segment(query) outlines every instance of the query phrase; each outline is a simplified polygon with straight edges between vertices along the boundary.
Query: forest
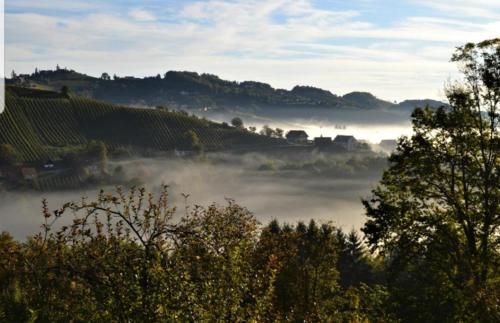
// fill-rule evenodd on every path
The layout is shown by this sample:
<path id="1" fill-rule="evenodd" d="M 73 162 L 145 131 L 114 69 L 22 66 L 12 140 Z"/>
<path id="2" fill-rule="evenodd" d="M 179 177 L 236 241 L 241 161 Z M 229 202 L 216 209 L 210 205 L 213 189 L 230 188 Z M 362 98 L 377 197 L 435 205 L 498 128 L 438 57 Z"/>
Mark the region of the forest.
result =
<path id="1" fill-rule="evenodd" d="M 40 217 L 43 229 L 23 241 L 16 240 L 7 232 L 0 234 L 0 320 L 7 322 L 500 322 L 500 316 L 500 42 L 499 38 L 462 45 L 451 58 L 461 69 L 463 80 L 448 85 L 445 90 L 449 105 L 438 108 L 416 108 L 412 115 L 413 136 L 401 138 L 378 185 L 363 203 L 366 213 L 366 221 L 360 232 L 343 230 L 328 222 L 281 223 L 278 219 L 261 225 L 247 208 L 230 199 L 224 204 L 197 205 L 186 195 L 183 203 L 172 205 L 168 185 L 152 190 L 138 187 L 103 190 L 94 198 L 69 201 L 53 211 L 44 200 Z M 160 122 L 166 112 L 152 110 L 151 119 Z M 24 112 L 29 110 L 30 99 L 8 98 L 22 103 Z M 41 140 L 27 131 L 24 140 Z M 46 132 L 48 140 L 58 140 L 54 133 Z M 76 105 L 80 101 L 52 98 Z M 25 149 L 26 156 L 42 152 Z M 78 133 L 74 133 L 73 140 L 79 141 Z"/>

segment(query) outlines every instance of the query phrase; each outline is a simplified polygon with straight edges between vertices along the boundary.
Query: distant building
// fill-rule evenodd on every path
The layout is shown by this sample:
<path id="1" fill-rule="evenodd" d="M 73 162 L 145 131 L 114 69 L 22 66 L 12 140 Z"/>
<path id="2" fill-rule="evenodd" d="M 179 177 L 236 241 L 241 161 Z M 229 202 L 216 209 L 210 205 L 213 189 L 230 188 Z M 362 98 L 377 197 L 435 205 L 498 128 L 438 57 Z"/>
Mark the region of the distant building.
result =
<path id="1" fill-rule="evenodd" d="M 332 138 L 330 137 L 324 137 L 320 136 L 322 137 L 315 137 L 314 140 L 314 145 L 319 148 L 328 147 L 332 145 Z"/>
<path id="2" fill-rule="evenodd" d="M 307 133 L 305 131 L 301 130 L 291 130 L 286 133 L 286 138 L 289 142 L 298 143 L 303 143 L 307 142 L 308 137 L 309 137 Z"/>
<path id="3" fill-rule="evenodd" d="M 354 136 L 346 135 L 337 135 L 333 141 L 334 144 L 342 147 L 348 151 L 352 151 L 356 149 L 358 146 L 358 142 L 355 138 Z"/>
<path id="4" fill-rule="evenodd" d="M 24 167 L 22 168 L 21 169 L 21 173 L 24 179 L 27 180 L 33 180 L 37 179 L 38 176 L 37 172 L 35 168 L 28 167 Z"/>

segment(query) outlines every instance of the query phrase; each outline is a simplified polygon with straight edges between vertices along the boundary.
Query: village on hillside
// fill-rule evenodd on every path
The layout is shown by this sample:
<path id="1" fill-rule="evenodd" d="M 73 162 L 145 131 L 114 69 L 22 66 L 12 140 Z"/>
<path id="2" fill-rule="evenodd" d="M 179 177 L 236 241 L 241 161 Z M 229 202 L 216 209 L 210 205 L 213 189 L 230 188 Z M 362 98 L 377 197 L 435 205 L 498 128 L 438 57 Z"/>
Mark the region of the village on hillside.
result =
<path id="1" fill-rule="evenodd" d="M 69 189 L 79 188 L 83 184 L 106 181 L 112 183 L 120 180 L 121 169 L 111 169 L 105 165 L 105 161 L 95 157 L 80 162 L 77 166 L 65 159 L 48 159 L 44 161 L 27 163 L 0 163 L 0 191 L 10 188 L 26 188 L 40 190 L 49 190 L 54 187 Z M 286 145 L 281 144 L 270 149 L 260 149 L 256 148 L 241 150 L 228 150 L 232 153 L 259 152 L 272 155 L 287 155 L 290 160 L 297 159 L 303 159 L 314 151 L 328 154 L 359 153 L 368 153 L 372 151 L 371 147 L 366 141 L 356 139 L 353 135 L 338 135 L 334 138 L 321 136 L 310 139 L 305 130 L 290 130 L 285 134 Z M 194 158 L 199 152 L 176 150 L 172 153 L 161 155 L 167 158 Z M 389 152 L 395 149 L 397 140 L 382 140 L 378 146 L 382 149 Z"/>
<path id="2" fill-rule="evenodd" d="M 334 138 L 321 136 L 319 137 L 315 137 L 310 141 L 309 136 L 304 130 L 289 130 L 285 136 L 288 142 L 295 145 L 306 145 L 322 151 L 341 152 L 353 152 L 370 150 L 370 146 L 366 141 L 357 139 L 352 135 L 338 135 Z M 397 145 L 397 140 L 393 139 L 384 139 L 377 145 L 382 149 L 388 152 L 393 151 Z"/>

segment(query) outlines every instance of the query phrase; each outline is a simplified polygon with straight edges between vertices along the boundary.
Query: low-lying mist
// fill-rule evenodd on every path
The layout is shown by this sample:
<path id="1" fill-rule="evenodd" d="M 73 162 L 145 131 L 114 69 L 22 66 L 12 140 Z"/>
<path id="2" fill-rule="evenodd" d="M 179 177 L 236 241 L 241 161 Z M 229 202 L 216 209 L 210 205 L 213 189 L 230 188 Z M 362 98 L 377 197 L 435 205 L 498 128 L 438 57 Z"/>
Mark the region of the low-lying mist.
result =
<path id="1" fill-rule="evenodd" d="M 197 114 L 204 115 L 219 122 L 225 122 L 229 123 L 233 117 L 238 117 L 242 119 L 246 127 L 252 126 L 261 129 L 263 125 L 267 125 L 273 128 L 281 128 L 286 132 L 290 130 L 305 130 L 312 140 L 313 137 L 325 136 L 334 137 L 337 135 L 352 135 L 359 139 L 365 140 L 371 143 L 378 143 L 382 140 L 387 139 L 396 139 L 404 135 L 411 135 L 410 111 L 399 111 L 391 112 L 376 110 L 361 110 L 357 109 L 352 111 L 346 110 L 312 109 L 296 109 L 272 111 L 258 111 L 254 113 L 231 111 L 224 113 L 195 113 Z"/>
<path id="2" fill-rule="evenodd" d="M 212 154 L 190 159 L 133 159 L 110 162 L 111 170 L 119 168 L 123 178 L 130 183 L 144 184 L 149 190 L 157 190 L 163 183 L 168 185 L 172 204 L 178 206 L 181 211 L 185 207 L 183 193 L 189 194 L 188 205 L 207 205 L 213 202 L 224 204 L 226 199 L 233 199 L 253 212 L 261 223 L 265 224 L 274 218 L 282 222 L 292 222 L 313 219 L 323 222 L 331 221 L 336 225 L 348 230 L 361 227 L 365 219 L 360 199 L 368 195 L 379 179 L 380 168 L 362 175 L 355 173 L 323 172 L 316 165 L 343 164 L 349 157 L 325 157 L 321 155 L 311 155 L 308 160 L 302 160 L 300 165 L 290 166 L 289 160 L 275 159 L 260 154 L 253 153 L 244 155 L 224 154 Z M 44 198 L 48 200 L 50 209 L 56 209 L 66 202 L 80 200 L 83 195 L 93 201 L 99 192 L 99 186 L 92 189 L 58 192 L 0 192 L 0 231 L 9 231 L 17 238 L 21 239 L 38 231 L 43 221 L 41 213 L 41 202 Z M 113 187 L 108 185 L 104 190 L 113 191 Z M 65 221 L 69 221 L 72 214 L 68 214 Z"/>

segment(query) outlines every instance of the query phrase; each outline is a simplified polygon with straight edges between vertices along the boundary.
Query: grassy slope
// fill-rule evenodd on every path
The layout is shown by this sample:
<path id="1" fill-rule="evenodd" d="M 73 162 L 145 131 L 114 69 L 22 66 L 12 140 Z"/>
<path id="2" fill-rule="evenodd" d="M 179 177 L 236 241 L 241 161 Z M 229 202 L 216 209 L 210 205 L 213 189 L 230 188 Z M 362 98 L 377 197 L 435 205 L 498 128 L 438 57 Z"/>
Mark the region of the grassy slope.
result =
<path id="1" fill-rule="evenodd" d="M 111 148 L 122 147 L 139 147 L 165 151 L 180 148 L 187 131 L 194 130 L 207 150 L 219 150 L 245 146 L 264 146 L 279 143 L 278 139 L 272 139 L 205 120 L 174 112 L 123 107 L 75 96 L 67 97 L 58 93 L 13 87 L 7 87 L 5 111 L 0 116 L 0 143 L 8 143 L 14 146 L 25 161 L 35 161 L 54 156 L 54 148 L 83 145 L 92 140 L 101 140 Z"/>

